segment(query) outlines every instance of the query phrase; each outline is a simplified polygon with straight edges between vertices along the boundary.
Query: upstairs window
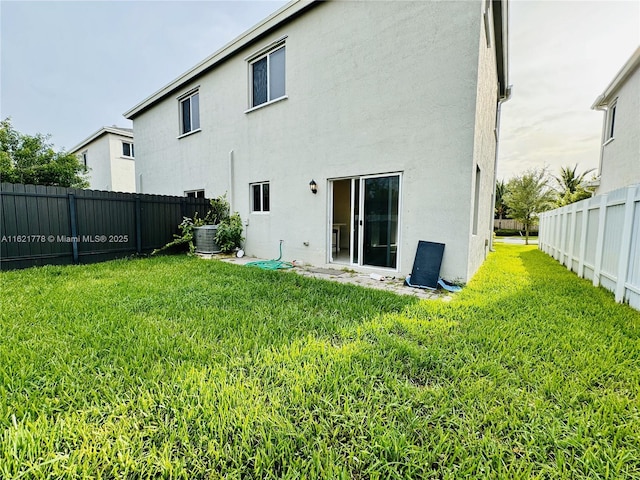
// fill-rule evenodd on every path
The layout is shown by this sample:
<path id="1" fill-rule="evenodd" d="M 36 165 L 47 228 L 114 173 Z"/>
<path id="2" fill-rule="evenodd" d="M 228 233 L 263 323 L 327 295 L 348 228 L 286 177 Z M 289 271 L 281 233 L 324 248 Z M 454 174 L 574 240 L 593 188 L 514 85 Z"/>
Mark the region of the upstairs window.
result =
<path id="1" fill-rule="evenodd" d="M 134 156 L 134 147 L 133 143 L 129 142 L 122 142 L 122 156 L 125 157 L 133 158 Z"/>
<path id="2" fill-rule="evenodd" d="M 187 96 L 183 97 L 179 100 L 180 108 L 180 134 L 183 135 L 200 129 L 199 110 L 199 91 L 195 91 Z"/>
<path id="3" fill-rule="evenodd" d="M 251 90 L 251 107 L 255 107 L 260 105 L 286 96 L 285 81 L 285 46 L 281 45 L 259 57 L 251 61 L 250 66 Z"/>
<path id="4" fill-rule="evenodd" d="M 88 151 L 85 151 L 81 153 L 82 162 L 85 168 L 87 168 L 88 155 Z"/>
<path id="5" fill-rule="evenodd" d="M 615 102 L 608 108 L 607 119 L 607 128 L 605 141 L 613 140 L 614 136 L 615 119 L 617 103 Z"/>
<path id="6" fill-rule="evenodd" d="M 483 15 L 486 44 L 487 48 L 491 48 L 491 40 L 493 32 L 492 25 L 493 25 L 492 18 L 491 4 L 491 0 L 484 0 L 484 11 Z"/>
<path id="7" fill-rule="evenodd" d="M 269 182 L 262 182 L 260 183 L 251 184 L 251 197 L 252 212 L 270 212 L 270 206 Z"/>

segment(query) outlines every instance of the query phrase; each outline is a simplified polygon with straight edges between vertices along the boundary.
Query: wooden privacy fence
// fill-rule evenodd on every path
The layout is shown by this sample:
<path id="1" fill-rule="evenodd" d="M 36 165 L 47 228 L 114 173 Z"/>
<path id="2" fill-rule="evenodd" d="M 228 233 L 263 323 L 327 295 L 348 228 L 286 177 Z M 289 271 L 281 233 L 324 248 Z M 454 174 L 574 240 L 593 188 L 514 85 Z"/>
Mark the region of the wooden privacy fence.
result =
<path id="1" fill-rule="evenodd" d="M 595 287 L 601 285 L 614 293 L 617 302 L 627 302 L 634 308 L 640 310 L 640 184 L 593 197 L 540 215 L 539 248 L 582 277 L 592 280 Z"/>
<path id="2" fill-rule="evenodd" d="M 123 193 L 67 188 L 1 183 L 0 188 L 0 269 L 4 270 L 50 264 L 92 263 L 137 254 L 148 253 L 172 240 L 184 216 L 193 217 L 196 211 L 203 218 L 209 207 L 209 200 L 202 198 Z"/>
<path id="3" fill-rule="evenodd" d="M 522 223 L 514 219 L 494 219 L 494 230 L 498 229 L 499 230 L 516 230 L 524 232 L 525 229 Z M 531 227 L 531 232 L 538 232 L 538 224 Z"/>

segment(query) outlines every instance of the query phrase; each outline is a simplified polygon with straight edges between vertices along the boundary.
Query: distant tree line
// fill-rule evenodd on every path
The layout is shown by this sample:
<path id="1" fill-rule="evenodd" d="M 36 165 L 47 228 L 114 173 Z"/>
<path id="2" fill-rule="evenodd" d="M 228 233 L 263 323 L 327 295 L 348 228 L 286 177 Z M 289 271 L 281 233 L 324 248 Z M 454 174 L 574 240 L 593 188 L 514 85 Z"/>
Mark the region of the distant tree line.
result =
<path id="1" fill-rule="evenodd" d="M 80 163 L 76 155 L 63 151 L 55 151 L 50 140 L 50 135 L 37 134 L 33 136 L 22 134 L 13 128 L 10 117 L 0 121 L 0 178 L 1 182 L 65 187 L 84 188 L 88 187 L 89 183 L 86 178 L 87 172 L 86 167 Z"/>
<path id="2" fill-rule="evenodd" d="M 562 167 L 559 176 L 549 175 L 547 168 L 527 170 L 522 175 L 512 178 L 506 182 L 502 180 L 497 182 L 495 196 L 496 200 L 494 213 L 496 219 L 511 218 L 523 223 L 526 242 L 527 244 L 531 227 L 537 224 L 539 214 L 545 211 L 573 203 L 591 197 L 593 192 L 587 185 L 587 175 L 595 169 L 590 169 L 580 174 L 577 171 L 577 164 L 573 167 Z"/>

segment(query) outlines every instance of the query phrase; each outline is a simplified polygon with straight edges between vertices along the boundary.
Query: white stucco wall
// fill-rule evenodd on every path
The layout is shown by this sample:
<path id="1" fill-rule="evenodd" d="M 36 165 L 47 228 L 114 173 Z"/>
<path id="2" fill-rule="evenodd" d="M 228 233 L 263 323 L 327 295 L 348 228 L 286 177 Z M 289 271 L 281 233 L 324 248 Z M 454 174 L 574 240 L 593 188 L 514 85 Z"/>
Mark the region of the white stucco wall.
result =
<path id="1" fill-rule="evenodd" d="M 493 229 L 493 219 L 492 196 L 495 190 L 495 160 L 497 144 L 496 120 L 498 96 L 497 86 L 498 82 L 494 33 L 491 27 L 486 33 L 484 22 L 479 32 L 478 74 L 474 138 L 474 165 L 470 165 L 471 190 L 471 200 L 475 201 L 475 183 L 476 166 L 480 168 L 480 192 L 478 199 L 477 227 L 474 234 L 474 204 L 472 210 L 469 225 L 469 235 L 470 239 L 468 257 L 467 278 L 471 278 L 483 262 L 489 250 L 489 244 Z M 491 14 L 492 5 L 489 1 L 487 14 Z M 490 40 L 487 44 L 487 33 Z"/>
<path id="2" fill-rule="evenodd" d="M 600 184 L 596 194 L 606 193 L 630 185 L 640 183 L 640 68 L 636 68 L 634 72 L 611 97 L 617 98 L 614 132 L 614 139 L 603 145 L 601 154 L 600 179 Z M 605 113 L 602 128 L 607 129 L 607 119 Z"/>
<path id="3" fill-rule="evenodd" d="M 89 169 L 88 176 L 90 184 L 88 188 L 99 190 L 111 190 L 111 162 L 110 143 L 107 135 L 102 135 L 77 152 L 81 155 L 85 150 L 87 153 L 87 166 Z"/>
<path id="4" fill-rule="evenodd" d="M 277 257 L 279 240 L 284 240 L 284 257 L 321 265 L 327 261 L 330 240 L 329 217 L 329 179 L 395 172 L 402 173 L 400 254 L 399 271 L 404 274 L 411 270 L 419 239 L 447 244 L 441 273 L 444 278 L 466 280 L 477 267 L 477 244 L 484 241 L 489 215 L 480 222 L 484 234 L 474 241 L 474 252 L 470 250 L 475 163 L 483 170 L 482 190 L 486 193 L 493 178 L 493 148 L 487 135 L 492 135 L 495 110 L 495 73 L 490 72 L 490 59 L 482 59 L 482 74 L 489 78 L 478 87 L 479 41 L 484 41 L 480 2 L 330 2 L 321 4 L 243 50 L 213 70 L 134 118 L 136 145 L 136 176 L 143 192 L 182 195 L 184 191 L 204 188 L 208 198 L 232 190 L 233 206 L 247 222 L 245 251 L 249 254 L 265 258 Z M 284 35 L 286 39 L 286 99 L 248 113 L 248 69 L 246 57 Z M 179 139 L 178 96 L 199 85 L 201 131 Z M 270 181 L 271 211 L 267 214 L 250 214 L 250 182 Z M 491 115 L 476 108 L 477 93 L 492 92 L 481 108 L 493 109 Z M 229 185 L 229 151 L 234 157 L 233 186 Z M 313 178 L 318 184 L 318 195 L 310 194 L 308 183 Z M 483 195 L 481 211 L 490 208 L 490 193 Z M 474 127 L 489 131 L 475 136 Z"/>
<path id="5" fill-rule="evenodd" d="M 101 134 L 91 141 L 73 151 L 82 163 L 82 153 L 87 151 L 87 161 L 89 185 L 90 189 L 131 193 L 136 192 L 135 171 L 135 162 L 133 158 L 122 157 L 122 141 L 133 143 L 133 137 L 103 131 Z"/>

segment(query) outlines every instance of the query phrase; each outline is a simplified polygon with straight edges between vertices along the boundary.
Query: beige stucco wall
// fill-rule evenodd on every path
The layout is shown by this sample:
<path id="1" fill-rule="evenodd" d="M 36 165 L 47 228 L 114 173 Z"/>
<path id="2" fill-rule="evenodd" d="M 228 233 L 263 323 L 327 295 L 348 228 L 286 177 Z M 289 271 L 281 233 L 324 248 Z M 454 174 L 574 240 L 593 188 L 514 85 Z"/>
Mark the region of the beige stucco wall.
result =
<path id="1" fill-rule="evenodd" d="M 133 138 L 117 135 L 109 132 L 106 136 L 109 138 L 110 156 L 111 185 L 110 190 L 118 192 L 136 193 L 135 172 L 135 160 L 132 158 L 122 156 L 122 142 L 134 143 L 134 154 L 135 152 L 135 143 Z"/>
<path id="2" fill-rule="evenodd" d="M 636 68 L 635 72 L 623 83 L 619 90 L 611 96 L 617 99 L 614 132 L 614 139 L 602 146 L 600 172 L 600 185 L 596 193 L 599 194 L 606 193 L 630 185 L 640 183 L 640 68 Z M 607 129 L 607 119 L 605 113 L 603 123 L 603 129 Z"/>
<path id="3" fill-rule="evenodd" d="M 262 39 L 134 119 L 136 142 L 136 175 L 142 192 L 182 195 L 183 191 L 204 188 L 208 198 L 232 190 L 232 204 L 246 222 L 246 253 L 265 258 L 277 257 L 279 240 L 284 240 L 284 257 L 321 265 L 327 262 L 330 241 L 329 180 L 338 178 L 395 172 L 402 173 L 399 273 L 410 273 L 419 239 L 447 244 L 441 273 L 444 278 L 467 280 L 484 256 L 477 247 L 488 233 L 476 238 L 470 251 L 475 163 L 483 169 L 482 211 L 490 204 L 489 185 L 493 178 L 493 147 L 487 138 L 493 135 L 493 114 L 484 112 L 485 107 L 495 111 L 495 74 L 488 66 L 490 59 L 482 59 L 482 87 L 477 84 L 479 53 L 485 51 L 480 2 L 326 2 Z M 248 67 L 244 58 L 286 34 L 286 99 L 248 113 Z M 178 96 L 199 85 L 201 131 L 179 139 Z M 270 181 L 271 213 L 250 214 L 250 182 Z M 229 152 L 233 150 L 233 184 L 229 185 Z M 310 194 L 308 183 L 313 178 L 318 184 L 318 195 Z M 477 111 L 476 96 L 491 91 Z M 480 225 L 490 233 L 489 213 Z M 488 132 L 473 134 L 476 127 Z"/>

